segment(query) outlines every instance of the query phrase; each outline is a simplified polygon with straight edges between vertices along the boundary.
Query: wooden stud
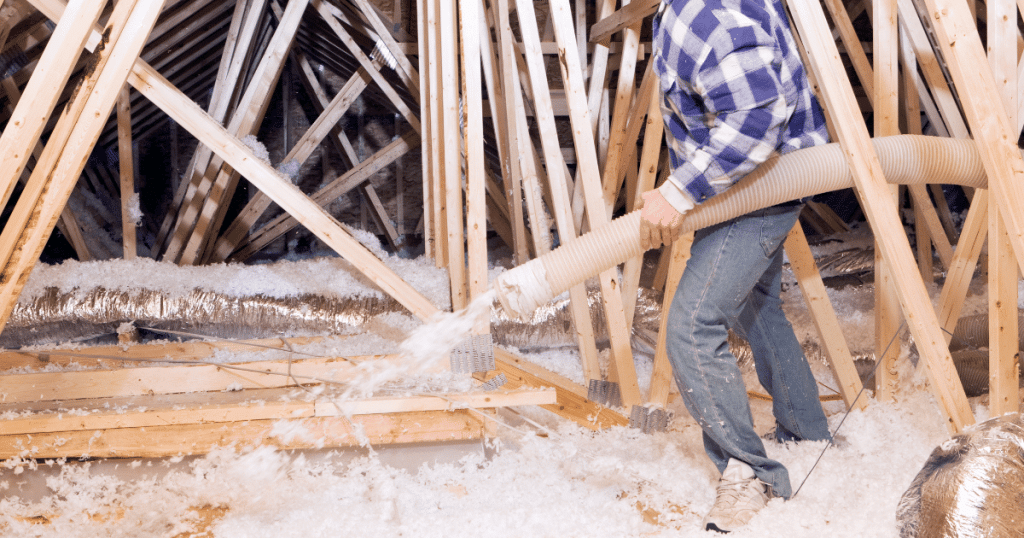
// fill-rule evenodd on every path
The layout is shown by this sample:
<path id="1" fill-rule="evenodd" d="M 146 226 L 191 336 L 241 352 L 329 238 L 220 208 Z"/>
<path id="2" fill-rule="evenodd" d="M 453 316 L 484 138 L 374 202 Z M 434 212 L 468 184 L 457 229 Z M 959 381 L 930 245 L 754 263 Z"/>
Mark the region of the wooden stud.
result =
<path id="1" fill-rule="evenodd" d="M 588 222 L 592 230 L 607 223 L 610 217 L 605 210 L 601 189 L 596 148 L 593 144 L 593 129 L 583 89 L 582 70 L 577 55 L 570 11 L 566 0 L 552 0 L 550 16 L 554 17 L 556 38 L 562 51 L 560 65 L 569 106 L 571 127 L 578 160 L 577 164 L 583 182 Z M 602 272 L 598 277 L 601 289 L 602 301 L 608 324 L 614 370 L 617 375 L 623 404 L 628 407 L 641 404 L 641 399 L 629 339 L 629 328 L 626 326 L 617 267 Z M 592 84 L 596 75 L 592 75 Z"/>
<path id="2" fill-rule="evenodd" d="M 874 152 L 851 86 L 841 63 L 836 45 L 827 32 L 828 25 L 820 6 L 807 0 L 789 0 L 790 11 L 803 41 L 804 47 L 837 132 L 839 141 L 850 165 L 863 209 L 873 230 L 880 232 L 876 237 L 890 268 L 907 321 L 920 353 L 926 364 L 932 388 L 947 419 L 948 428 L 956 433 L 975 421 L 967 400 L 924 286 L 916 267 L 906 236 L 893 232 L 903 229 L 886 185 L 877 156 Z"/>
<path id="3" fill-rule="evenodd" d="M 897 14 L 895 0 L 872 0 L 873 10 L 873 84 L 874 136 L 889 136 L 899 134 L 899 87 Z M 901 351 L 898 335 L 902 322 L 899 301 L 894 288 L 896 284 L 889 270 L 890 262 L 883 254 L 883 249 L 877 247 L 878 238 L 876 234 L 874 294 L 875 304 L 874 328 L 875 356 L 881 363 L 875 374 L 877 400 L 886 401 L 894 399 L 898 372 L 896 363 Z M 894 185 L 888 185 L 888 190 L 895 206 L 899 206 L 899 187 Z"/>
<path id="4" fill-rule="evenodd" d="M 663 258 L 667 257 L 670 261 L 666 265 L 667 269 L 658 338 L 653 367 L 648 402 L 663 407 L 667 406 L 673 378 L 672 367 L 668 357 L 666 349 L 668 313 L 690 254 L 690 249 L 693 239 L 693 232 L 688 232 L 675 240 L 671 245 L 664 247 Z"/>
<path id="5" fill-rule="evenodd" d="M 646 127 L 640 167 L 634 197 L 627 209 L 631 211 L 641 206 L 643 202 L 642 196 L 644 192 L 654 189 L 661 149 L 663 141 L 664 122 L 660 112 L 660 100 L 656 96 L 660 91 L 657 85 L 652 83 L 648 88 L 641 87 L 641 96 L 646 90 L 648 107 L 646 114 Z M 643 266 L 643 255 L 626 261 L 623 270 L 623 302 L 627 325 L 632 328 L 641 270 Z M 638 117 L 633 116 L 634 123 L 641 123 Z M 635 138 L 627 136 L 626 140 L 635 140 Z M 640 96 L 636 101 L 644 101 Z M 668 311 L 662 311 L 666 316 Z"/>
<path id="6" fill-rule="evenodd" d="M 621 185 L 621 178 L 618 173 L 622 163 L 630 152 L 626 146 L 631 146 L 635 149 L 635 138 L 631 139 L 626 137 L 627 123 L 635 89 L 636 64 L 637 60 L 636 51 L 639 45 L 641 20 L 623 30 L 623 51 L 620 59 L 614 105 L 612 112 L 608 152 L 603 168 L 602 182 L 607 214 L 612 214 Z"/>
<path id="7" fill-rule="evenodd" d="M 323 187 L 311 196 L 312 200 L 323 207 L 365 182 L 372 175 L 404 155 L 419 143 L 418 137 L 415 132 L 410 131 L 401 137 Z M 263 248 L 300 223 L 295 217 L 289 214 L 283 214 L 271 220 L 242 240 L 236 250 L 228 259 L 234 261 L 242 261 Z"/>
<path id="8" fill-rule="evenodd" d="M 509 9 L 508 0 L 497 0 L 493 5 L 494 16 L 499 44 L 501 77 L 504 102 L 504 129 L 507 152 L 520 148 L 519 136 L 528 136 L 527 132 L 519 134 L 514 94 L 520 91 L 514 76 L 516 65 L 514 58 L 513 37 L 509 22 Z M 504 175 L 505 187 L 515 226 L 517 241 L 513 246 L 516 264 L 522 264 L 530 259 L 523 224 L 525 219 L 522 204 L 522 170 L 519 159 L 512 157 L 509 161 L 509 170 Z"/>
<path id="9" fill-rule="evenodd" d="M 833 308 L 801 226 L 798 222 L 788 234 L 784 248 L 805 300 L 835 378 L 839 386 L 839 391 L 848 408 L 864 409 L 867 403 L 866 399 L 855 400 L 861 391 L 862 384 L 835 312 Z"/>
<path id="10" fill-rule="evenodd" d="M 428 63 L 431 55 L 428 43 L 427 6 L 429 2 L 417 1 L 417 49 L 420 79 L 420 89 L 419 96 L 420 100 L 421 132 L 421 188 L 423 204 L 421 222 L 423 226 L 422 233 L 425 257 L 437 259 L 435 248 L 435 234 L 433 230 L 432 213 L 433 204 L 431 183 L 432 157 L 434 153 L 432 147 L 432 137 L 433 129 L 430 102 L 430 85 Z"/>
<path id="11" fill-rule="evenodd" d="M 657 10 L 660 4 L 660 0 L 634 0 L 625 4 L 617 11 L 601 19 L 591 27 L 590 43 L 607 43 L 613 35 L 621 31 L 632 27 Z"/>
<path id="12" fill-rule="evenodd" d="M 458 27 L 454 0 L 440 0 L 439 21 L 441 27 L 450 29 L 440 33 L 442 129 L 443 135 L 444 180 L 446 203 L 446 224 L 448 251 L 448 265 L 452 310 L 461 310 L 468 305 L 465 257 L 464 226 L 460 133 L 460 104 L 458 70 L 458 55 L 455 43 L 457 36 L 453 29 Z"/>
<path id="13" fill-rule="evenodd" d="M 26 164 L 48 121 L 66 83 L 76 65 L 81 50 L 92 32 L 92 27 L 106 3 L 106 0 L 89 0 L 75 3 L 67 12 L 68 16 L 55 18 L 58 23 L 37 64 L 25 89 L 26 98 L 20 99 L 0 137 L 0 207 L 6 206 L 17 182 L 25 168 Z"/>
<path id="14" fill-rule="evenodd" d="M 872 66 L 865 53 L 851 21 L 851 17 L 842 0 L 824 0 L 825 5 L 832 19 L 835 23 L 845 50 L 860 83 L 869 101 L 873 101 L 877 93 L 874 89 L 875 79 Z"/>
<path id="15" fill-rule="evenodd" d="M 61 116 L 8 222 L 0 236 L 0 258 L 4 266 L 0 276 L 0 326 L 5 325 L 24 285 L 58 219 L 96 141 L 112 110 L 129 68 L 137 58 L 161 10 L 163 1 L 147 2 L 127 0 L 117 4 L 107 24 L 109 35 L 106 48 L 100 53 L 94 71 L 81 82 L 77 94 Z"/>
<path id="16" fill-rule="evenodd" d="M 532 86 L 541 145 L 546 165 L 556 227 L 562 244 L 569 243 L 577 237 L 577 230 L 574 224 L 568 189 L 565 183 L 566 177 L 553 115 L 543 59 L 539 53 L 539 41 L 535 11 L 531 0 L 519 0 L 517 4 L 526 63 L 530 73 L 529 79 Z M 601 370 L 589 307 L 589 300 L 585 284 L 571 287 L 569 308 L 577 336 L 578 347 L 582 363 L 584 378 L 588 384 L 592 380 L 602 380 Z"/>
<path id="17" fill-rule="evenodd" d="M 480 44 L 481 30 L 478 23 L 482 6 L 479 0 L 459 0 L 461 58 L 462 64 L 462 92 L 465 111 L 464 115 L 465 121 L 463 146 L 466 154 L 466 233 L 468 256 L 467 278 L 469 298 L 473 300 L 487 292 L 489 288 L 488 278 L 486 204 L 486 167 L 484 151 L 481 56 Z M 474 334 L 487 334 L 490 329 L 490 319 L 481 316 L 474 325 Z"/>
<path id="18" fill-rule="evenodd" d="M 998 204 L 990 206 L 988 222 L 988 261 L 989 376 L 990 414 L 994 416 L 1019 412 L 1020 400 L 1018 396 L 1019 368 L 1018 308 L 1018 272 L 1013 259 L 1013 253 L 1002 214 L 1007 208 Z M 1017 7 L 1013 0 L 990 0 L 986 3 L 987 9 L 988 55 L 997 89 L 1003 100 L 1010 127 L 1018 126 L 1017 116 Z"/>
<path id="19" fill-rule="evenodd" d="M 130 97 L 130 88 L 125 84 L 118 97 L 117 106 L 117 115 L 119 147 L 120 187 L 123 258 L 127 260 L 136 258 L 136 226 L 130 215 L 132 209 L 131 204 L 135 195 L 135 184 L 134 155 L 132 144 Z"/>

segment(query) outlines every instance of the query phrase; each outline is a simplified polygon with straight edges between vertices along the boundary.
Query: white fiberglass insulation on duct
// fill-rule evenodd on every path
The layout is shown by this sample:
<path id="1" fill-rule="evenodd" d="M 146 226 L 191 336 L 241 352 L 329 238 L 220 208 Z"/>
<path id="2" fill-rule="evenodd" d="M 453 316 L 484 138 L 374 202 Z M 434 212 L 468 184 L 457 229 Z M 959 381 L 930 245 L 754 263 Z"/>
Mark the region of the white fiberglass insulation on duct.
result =
<path id="1" fill-rule="evenodd" d="M 376 452 L 359 454 L 354 458 L 331 458 L 331 451 L 279 452 L 263 449 L 243 454 L 221 451 L 200 458 L 135 461 L 9 463 L 0 473 L 0 537 L 184 537 L 202 528 L 215 537 L 469 537 L 540 536 L 563 537 L 718 536 L 699 530 L 699 522 L 713 501 L 717 475 L 703 451 L 700 431 L 677 400 L 668 407 L 675 415 L 666 433 L 645 434 L 625 427 L 593 433 L 537 408 L 517 409 L 547 430 L 535 436 L 535 426 L 506 411 L 501 416 L 515 429 L 503 427 L 486 449 L 454 446 L 440 462 L 413 468 L 389 465 Z M 925 384 L 926 375 L 905 347 L 900 364 L 900 390 L 895 403 L 871 401 L 865 411 L 852 413 L 842 426 L 840 446 L 829 448 L 798 495 L 790 501 L 773 500 L 748 526 L 732 534 L 738 537 L 895 537 L 897 503 L 935 446 L 949 438 L 937 404 Z M 100 285 L 143 285 L 179 290 L 206 284 L 239 293 L 376 293 L 333 258 L 253 266 L 178 267 L 149 261 L 78 263 L 36 269 L 25 293 L 51 286 L 86 289 Z M 872 305 L 870 287 L 830 291 L 852 350 L 871 349 Z M 448 285 L 430 260 L 384 260 L 437 305 L 443 306 Z M 358 354 L 368 347 L 388 352 L 421 323 L 406 315 L 401 321 L 388 320 L 394 335 L 361 335 L 331 343 L 332 352 Z M 794 486 L 799 486 L 823 450 L 823 443 L 767 444 L 768 454 L 788 466 Z M 785 293 L 787 313 L 802 340 L 817 338 L 796 287 Z M 579 371 L 578 359 L 571 352 L 548 353 L 538 360 L 556 371 Z M 772 427 L 770 403 L 752 399 L 756 426 L 761 433 Z M 262 353 L 219 354 L 217 361 L 262 360 Z M 833 430 L 842 419 L 842 406 L 832 401 L 825 406 Z M 985 295 L 971 294 L 964 313 L 984 311 Z M 823 385 L 833 384 L 824 364 L 813 367 Z M 215 510 L 214 522 L 206 527 L 196 509 Z M 972 400 L 979 419 L 987 417 L 984 398 Z M 753 375 L 747 375 L 748 388 L 760 390 Z"/>

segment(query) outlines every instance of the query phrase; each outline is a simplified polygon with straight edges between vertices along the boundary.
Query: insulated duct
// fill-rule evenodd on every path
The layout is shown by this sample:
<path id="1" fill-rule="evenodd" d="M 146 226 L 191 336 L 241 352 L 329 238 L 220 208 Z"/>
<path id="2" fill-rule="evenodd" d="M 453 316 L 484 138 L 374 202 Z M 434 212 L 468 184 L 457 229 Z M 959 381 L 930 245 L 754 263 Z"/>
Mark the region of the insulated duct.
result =
<path id="1" fill-rule="evenodd" d="M 1018 412 L 988 420 L 947 441 L 934 450 L 903 496 L 897 509 L 897 520 L 901 538 L 1016 538 L 1024 536 L 1024 422 Z"/>
<path id="2" fill-rule="evenodd" d="M 517 317 L 528 317 L 536 308 L 589 277 L 643 253 L 639 239 L 640 211 L 633 211 L 544 255 L 499 275 L 494 285 L 503 308 Z M 774 156 L 745 177 L 731 189 L 709 199 L 689 212 L 683 222 L 683 231 L 690 231 L 716 224 L 757 209 L 826 192 L 852 187 L 854 183 L 849 165 L 839 144 L 833 143 Z M 985 173 L 973 140 L 945 138 L 916 135 L 898 135 L 874 139 L 873 143 L 887 181 L 898 184 L 945 183 L 981 188 L 987 185 Z"/>

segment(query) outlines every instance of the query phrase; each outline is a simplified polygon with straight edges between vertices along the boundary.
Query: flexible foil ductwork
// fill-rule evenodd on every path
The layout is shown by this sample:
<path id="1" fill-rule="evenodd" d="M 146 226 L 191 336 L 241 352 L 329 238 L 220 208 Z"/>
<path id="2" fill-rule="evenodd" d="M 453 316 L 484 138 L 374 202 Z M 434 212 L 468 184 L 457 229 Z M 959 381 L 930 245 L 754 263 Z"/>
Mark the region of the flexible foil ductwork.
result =
<path id="1" fill-rule="evenodd" d="M 991 419 L 949 440 L 935 449 L 902 498 L 896 512 L 901 538 L 1018 538 L 1024 535 L 1024 425 L 1021 415 L 1017 413 Z"/>
<path id="2" fill-rule="evenodd" d="M 980 314 L 971 316 L 964 316 L 958 321 L 949 345 L 951 350 L 987 348 L 989 344 L 988 314 Z M 1018 312 L 1018 341 L 1024 343 L 1024 315 Z"/>
<path id="3" fill-rule="evenodd" d="M 224 338 L 247 338 L 272 337 L 282 335 L 343 334 L 350 333 L 375 316 L 391 312 L 405 312 L 404 308 L 395 299 L 370 297 L 328 298 L 316 295 L 305 295 L 283 298 L 260 296 L 235 297 L 197 289 L 188 294 L 172 296 L 157 291 L 142 289 L 132 291 L 97 289 L 61 293 L 51 288 L 31 301 L 19 301 L 0 336 L 0 347 L 15 348 L 32 345 L 81 341 L 115 333 L 121 324 L 132 321 L 139 326 L 190 332 Z"/>
<path id="4" fill-rule="evenodd" d="M 547 301 L 589 277 L 626 260 L 642 254 L 639 237 L 640 211 L 635 211 L 499 276 L 494 286 L 503 307 L 514 315 L 524 317 Z M 715 224 L 760 208 L 825 192 L 853 187 L 853 177 L 839 144 L 829 144 L 791 152 L 784 156 L 774 156 L 745 177 L 733 188 L 704 202 L 688 213 L 683 223 L 683 231 L 691 231 Z M 913 135 L 900 135 L 873 140 L 886 180 L 899 184 L 947 183 L 978 187 L 986 186 L 986 178 L 974 141 Z"/>

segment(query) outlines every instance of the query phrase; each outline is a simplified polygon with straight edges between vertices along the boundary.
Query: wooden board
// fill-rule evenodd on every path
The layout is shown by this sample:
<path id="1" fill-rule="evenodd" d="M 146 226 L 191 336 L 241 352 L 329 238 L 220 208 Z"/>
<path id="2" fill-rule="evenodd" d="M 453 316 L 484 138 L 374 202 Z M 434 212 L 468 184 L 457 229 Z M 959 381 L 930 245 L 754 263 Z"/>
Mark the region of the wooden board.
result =
<path id="1" fill-rule="evenodd" d="M 827 30 L 828 25 L 820 6 L 808 0 L 789 0 L 791 12 L 819 86 L 853 175 L 862 206 L 890 268 L 904 313 L 921 355 L 926 362 L 932 389 L 935 393 L 951 431 L 958 432 L 975 421 L 954 366 L 929 298 L 915 263 L 900 221 L 858 107 L 835 44 Z"/>
<path id="2" fill-rule="evenodd" d="M 208 423 L 35 434 L 0 435 L 0 458 L 7 459 L 19 457 L 51 458 L 165 457 L 204 454 L 218 448 L 233 447 L 237 450 L 259 446 L 271 446 L 282 450 L 362 446 L 365 439 L 372 445 L 378 445 L 482 439 L 486 431 L 483 418 L 471 411 L 460 410 L 451 412 L 420 412 L 361 415 L 348 419 L 344 417 L 330 417 L 298 419 L 283 425 L 278 419 L 223 423 Z"/>

